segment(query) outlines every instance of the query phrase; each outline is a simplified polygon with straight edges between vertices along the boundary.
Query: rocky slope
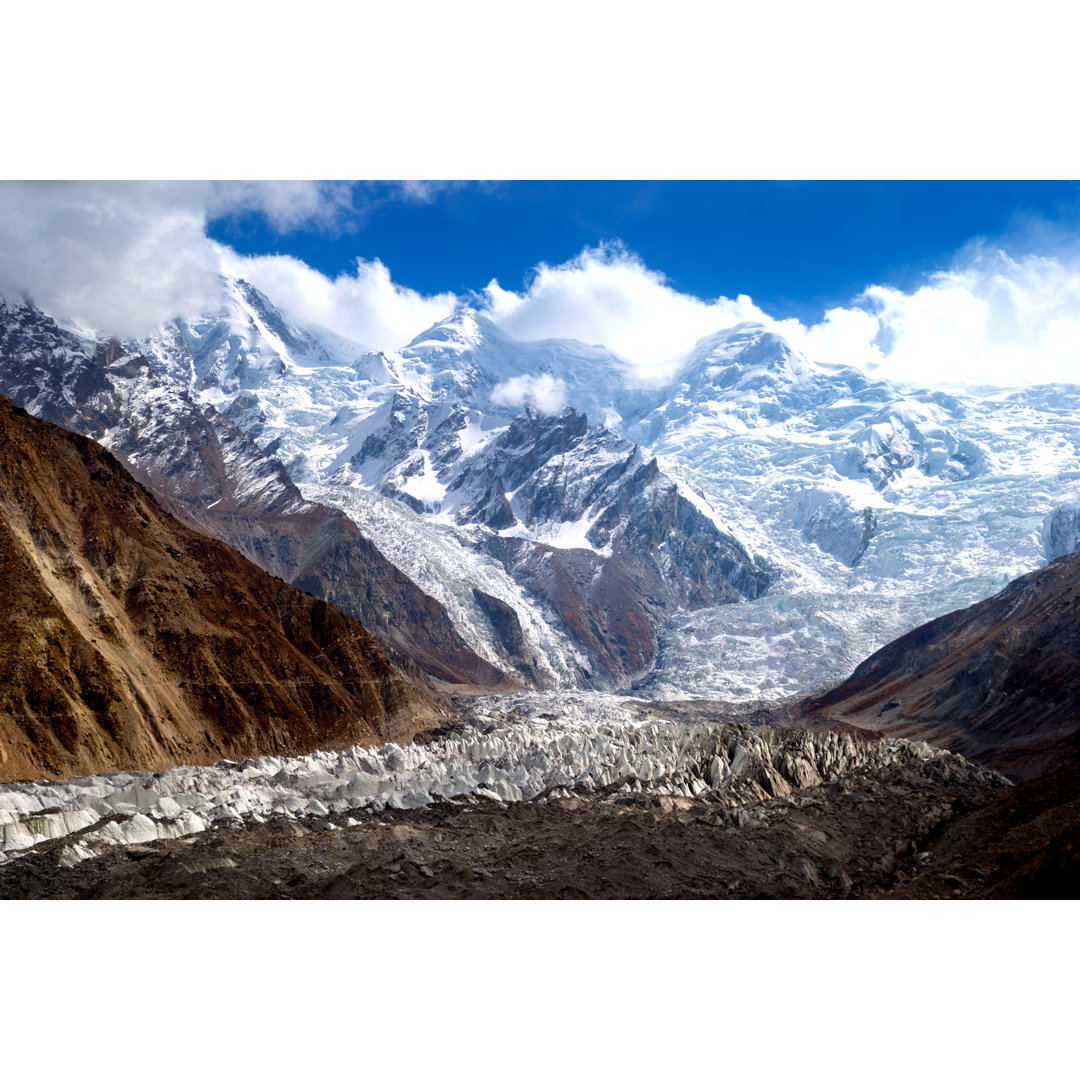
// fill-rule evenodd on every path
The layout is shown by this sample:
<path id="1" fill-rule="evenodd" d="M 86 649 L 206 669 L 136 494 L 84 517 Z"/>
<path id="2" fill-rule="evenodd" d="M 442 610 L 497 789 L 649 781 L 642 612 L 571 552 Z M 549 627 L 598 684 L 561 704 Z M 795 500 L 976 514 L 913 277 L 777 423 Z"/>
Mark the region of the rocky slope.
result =
<path id="1" fill-rule="evenodd" d="M 1073 553 L 1017 580 L 994 597 L 921 626 L 883 648 L 859 665 L 850 678 L 828 693 L 803 702 L 796 710 L 813 723 L 845 722 L 869 731 L 925 739 L 1018 778 L 1034 777 L 1080 750 L 1080 553 Z"/>
<path id="2" fill-rule="evenodd" d="M 1020 783 L 988 804 L 939 829 L 922 872 L 902 884 L 892 893 L 897 899 L 946 898 L 987 899 L 1077 899 L 1080 895 L 1080 761 L 1074 760 L 1040 777 Z"/>
<path id="3" fill-rule="evenodd" d="M 443 505 L 459 524 L 486 526 L 477 543 L 505 567 L 512 578 L 557 614 L 575 642 L 585 647 L 593 662 L 597 682 L 624 686 L 650 668 L 656 656 L 656 629 L 671 613 L 756 598 L 767 590 L 770 578 L 735 537 L 723 531 L 692 494 L 661 473 L 653 456 L 604 428 L 589 427 L 587 416 L 570 409 L 556 416 L 543 416 L 530 409 L 515 418 L 502 433 L 451 475 Z"/>
<path id="4" fill-rule="evenodd" d="M 277 460 L 262 453 L 247 435 L 211 405 L 196 400 L 189 391 L 162 378 L 146 356 L 115 342 L 89 342 L 62 328 L 28 304 L 0 300 L 0 390 L 35 415 L 85 435 L 107 446 L 171 513 L 195 529 L 225 541 L 264 570 L 330 602 L 363 622 L 385 645 L 419 664 L 427 674 L 447 682 L 487 686 L 514 685 L 501 670 L 476 655 L 462 639 L 440 604 L 394 567 L 342 512 L 305 500 Z"/>
<path id="5" fill-rule="evenodd" d="M 401 674 L 360 624 L 335 608 L 261 571 L 221 542 L 192 531 L 166 514 L 110 453 L 89 440 L 37 420 L 0 397 L 0 601 L 6 620 L 0 647 L 0 779 L 59 777 L 124 768 L 150 769 L 272 752 L 294 754 L 322 747 L 400 739 L 440 721 L 445 710 L 422 681 Z"/>

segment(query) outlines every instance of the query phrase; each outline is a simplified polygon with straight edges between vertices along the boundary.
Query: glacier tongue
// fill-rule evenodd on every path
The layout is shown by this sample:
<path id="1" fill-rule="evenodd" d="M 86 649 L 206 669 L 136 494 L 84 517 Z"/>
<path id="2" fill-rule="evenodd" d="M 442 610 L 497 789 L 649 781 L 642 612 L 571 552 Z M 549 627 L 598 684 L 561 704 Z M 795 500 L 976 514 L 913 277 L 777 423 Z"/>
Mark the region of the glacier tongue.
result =
<path id="1" fill-rule="evenodd" d="M 64 865 L 72 865 L 114 846 L 186 837 L 218 825 L 265 821 L 272 817 L 318 819 L 352 812 L 417 809 L 439 801 L 487 799 L 514 802 L 579 795 L 611 796 L 636 792 L 710 800 L 727 808 L 746 805 L 835 779 L 863 766 L 885 769 L 907 757 L 949 759 L 973 768 L 947 752 L 898 738 L 869 742 L 847 733 L 822 733 L 711 720 L 685 723 L 641 701 L 603 695 L 556 693 L 479 699 L 466 723 L 428 744 L 326 752 L 290 759 L 270 757 L 169 770 L 161 774 L 121 773 L 45 782 L 0 785 L 0 862 L 52 844 Z"/>
<path id="2" fill-rule="evenodd" d="M 532 599 L 499 560 L 487 553 L 477 541 L 478 527 L 458 528 L 419 512 L 403 502 L 385 499 L 359 486 L 323 483 L 299 485 L 306 498 L 345 511 L 390 561 L 444 606 L 467 644 L 482 657 L 499 666 L 531 675 L 539 687 L 578 687 L 591 668 L 587 655 L 561 628 L 557 615 Z M 525 648 L 513 656 L 474 593 L 477 588 L 512 608 L 520 622 Z"/>

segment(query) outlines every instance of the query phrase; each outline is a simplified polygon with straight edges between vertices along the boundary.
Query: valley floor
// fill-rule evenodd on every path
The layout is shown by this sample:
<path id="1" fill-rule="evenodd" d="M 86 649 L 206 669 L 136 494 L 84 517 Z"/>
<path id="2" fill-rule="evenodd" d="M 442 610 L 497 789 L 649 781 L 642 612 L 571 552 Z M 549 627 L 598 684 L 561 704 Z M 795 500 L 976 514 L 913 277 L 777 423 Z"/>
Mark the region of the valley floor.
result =
<path id="1" fill-rule="evenodd" d="M 61 866 L 56 850 L 40 850 L 0 867 L 0 898 L 265 898 L 288 899 L 406 898 L 539 899 L 574 898 L 1062 898 L 1080 895 L 1080 769 L 1074 767 L 1004 791 L 959 776 L 937 759 L 878 774 L 863 769 L 821 786 L 749 807 L 723 808 L 698 799 L 639 794 L 617 799 L 588 797 L 505 804 L 485 800 L 466 806 L 448 802 L 416 810 L 382 810 L 348 826 L 345 814 L 316 819 L 276 820 L 254 825 L 222 824 L 192 837 L 113 849 L 73 867 Z"/>

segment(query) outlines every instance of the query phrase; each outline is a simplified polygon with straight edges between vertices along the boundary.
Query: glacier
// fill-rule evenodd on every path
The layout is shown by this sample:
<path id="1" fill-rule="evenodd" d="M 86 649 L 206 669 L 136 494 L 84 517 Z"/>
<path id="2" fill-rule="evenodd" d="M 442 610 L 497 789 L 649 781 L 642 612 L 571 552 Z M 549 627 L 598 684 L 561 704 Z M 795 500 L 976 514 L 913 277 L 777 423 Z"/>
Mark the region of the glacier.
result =
<path id="1" fill-rule="evenodd" d="M 267 757 L 148 773 L 126 772 L 68 779 L 0 785 L 0 864 L 36 852 L 53 850 L 62 865 L 71 866 L 115 847 L 191 837 L 209 829 L 276 819 L 326 820 L 330 828 L 357 824 L 352 814 L 417 809 L 437 803 L 515 802 L 573 797 L 616 798 L 644 792 L 663 798 L 705 800 L 723 807 L 745 807 L 825 783 L 863 768 L 884 769 L 908 759 L 944 761 L 981 777 L 983 782 L 1004 785 L 1004 779 L 925 743 L 893 738 L 870 742 L 844 732 L 820 733 L 704 718 L 691 722 L 674 719 L 662 706 L 621 696 L 563 691 L 480 698 L 460 726 L 424 743 L 318 752 L 298 758 Z"/>

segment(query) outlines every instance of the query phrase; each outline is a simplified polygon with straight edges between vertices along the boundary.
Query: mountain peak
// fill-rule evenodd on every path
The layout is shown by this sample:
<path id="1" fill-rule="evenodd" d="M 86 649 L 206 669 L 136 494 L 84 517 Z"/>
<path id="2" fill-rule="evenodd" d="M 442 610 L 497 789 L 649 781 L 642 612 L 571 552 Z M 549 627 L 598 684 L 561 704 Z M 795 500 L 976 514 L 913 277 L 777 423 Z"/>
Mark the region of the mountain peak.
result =
<path id="1" fill-rule="evenodd" d="M 704 379 L 726 388 L 753 374 L 766 374 L 787 381 L 795 379 L 811 370 L 809 363 L 795 351 L 781 335 L 759 323 L 745 322 L 726 328 L 699 340 L 688 354 L 682 369 L 682 380 L 696 383 Z"/>
<path id="2" fill-rule="evenodd" d="M 494 324 L 470 308 L 463 307 L 450 316 L 436 323 L 412 339 L 405 348 L 409 350 L 431 347 L 465 350 L 481 345 L 485 337 L 495 330 Z"/>

